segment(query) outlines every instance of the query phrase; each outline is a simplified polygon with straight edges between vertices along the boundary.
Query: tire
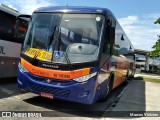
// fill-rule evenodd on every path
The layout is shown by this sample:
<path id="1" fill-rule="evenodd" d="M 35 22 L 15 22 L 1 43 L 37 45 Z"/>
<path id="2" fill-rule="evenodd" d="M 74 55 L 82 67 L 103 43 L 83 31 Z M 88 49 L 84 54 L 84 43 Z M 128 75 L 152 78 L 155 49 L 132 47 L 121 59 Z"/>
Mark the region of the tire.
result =
<path id="1" fill-rule="evenodd" d="M 108 94 L 110 94 L 112 90 L 113 86 L 114 79 L 114 75 L 113 73 L 109 79 L 109 89 Z"/>
<path id="2" fill-rule="evenodd" d="M 133 80 L 135 73 L 136 70 L 133 70 L 132 77 Z"/>
<path id="3" fill-rule="evenodd" d="M 131 79 L 131 77 L 129 77 L 129 72 L 128 70 L 125 78 L 124 84 L 127 84 L 129 79 L 130 81 Z"/>

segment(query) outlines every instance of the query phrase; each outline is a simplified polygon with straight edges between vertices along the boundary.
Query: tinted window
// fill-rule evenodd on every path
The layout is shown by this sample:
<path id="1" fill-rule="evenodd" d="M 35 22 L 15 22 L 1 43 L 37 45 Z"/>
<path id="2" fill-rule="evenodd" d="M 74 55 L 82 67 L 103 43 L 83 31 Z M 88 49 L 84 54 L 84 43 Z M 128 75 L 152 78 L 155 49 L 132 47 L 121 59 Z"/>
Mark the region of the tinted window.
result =
<path id="1" fill-rule="evenodd" d="M 6 15 L 8 14 L 4 14 L 4 13 L 0 11 L 0 38 L 6 40 L 11 40 L 13 36 L 13 24 L 14 26 L 13 21 L 9 16 Z"/>
<path id="2" fill-rule="evenodd" d="M 65 58 L 68 57 L 71 63 L 84 62 L 96 61 L 98 59 L 99 49 L 99 44 L 101 39 L 103 28 L 104 20 L 104 16 L 97 14 L 72 14 L 52 13 L 37 13 L 33 14 L 32 19 L 29 24 L 28 30 L 26 34 L 25 41 L 22 50 L 24 53 L 29 49 L 31 48 L 43 50 L 43 51 L 51 53 L 53 57 L 52 61 L 59 63 L 64 63 L 66 64 L 68 60 Z"/>
<path id="3" fill-rule="evenodd" d="M 115 39 L 115 47 L 114 45 L 115 50 L 117 50 L 119 54 L 125 55 L 129 53 L 134 51 L 134 48 L 132 44 L 124 32 L 122 28 L 117 21 L 116 27 L 116 31 L 114 32 L 116 32 Z"/>

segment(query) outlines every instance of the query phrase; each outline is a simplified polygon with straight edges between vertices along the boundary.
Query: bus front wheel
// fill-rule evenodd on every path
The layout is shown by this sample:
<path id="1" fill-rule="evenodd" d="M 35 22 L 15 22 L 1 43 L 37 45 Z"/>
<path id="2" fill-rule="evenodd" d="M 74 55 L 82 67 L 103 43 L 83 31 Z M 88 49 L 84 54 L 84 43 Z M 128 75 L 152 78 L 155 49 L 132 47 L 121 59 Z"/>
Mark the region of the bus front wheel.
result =
<path id="1" fill-rule="evenodd" d="M 108 98 L 112 90 L 113 86 L 114 78 L 114 74 L 111 74 L 108 80 L 109 82 L 107 85 L 107 89 L 106 93 L 102 99 L 101 98 L 100 102 L 104 102 L 107 101 Z"/>

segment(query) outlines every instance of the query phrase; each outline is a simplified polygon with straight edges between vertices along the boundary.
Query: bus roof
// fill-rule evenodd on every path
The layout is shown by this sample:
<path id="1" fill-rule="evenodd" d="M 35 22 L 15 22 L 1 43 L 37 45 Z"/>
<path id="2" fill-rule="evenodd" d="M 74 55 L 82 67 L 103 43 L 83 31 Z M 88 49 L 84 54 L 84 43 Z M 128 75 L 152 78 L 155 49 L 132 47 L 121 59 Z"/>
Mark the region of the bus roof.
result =
<path id="1" fill-rule="evenodd" d="M 58 12 L 73 13 L 94 13 L 105 14 L 103 15 L 109 14 L 113 15 L 110 10 L 109 10 L 106 8 L 91 7 L 74 6 L 51 6 L 47 7 L 43 7 L 39 8 L 33 12 Z"/>
<path id="2" fill-rule="evenodd" d="M 21 14 L 17 11 L 5 5 L 1 4 L 0 5 L 0 10 L 9 14 L 16 16 L 20 15 Z"/>

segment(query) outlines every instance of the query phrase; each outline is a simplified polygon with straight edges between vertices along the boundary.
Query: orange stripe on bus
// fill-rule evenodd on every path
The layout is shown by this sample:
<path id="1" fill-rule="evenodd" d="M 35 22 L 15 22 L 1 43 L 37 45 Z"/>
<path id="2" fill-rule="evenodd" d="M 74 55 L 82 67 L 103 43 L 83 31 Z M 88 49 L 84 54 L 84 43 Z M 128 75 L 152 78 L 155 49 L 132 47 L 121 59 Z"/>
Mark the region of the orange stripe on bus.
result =
<path id="1" fill-rule="evenodd" d="M 38 67 L 34 66 L 28 62 L 23 59 L 21 59 L 21 64 L 30 72 L 35 75 L 43 77 L 58 79 L 63 80 L 68 80 L 72 79 L 86 75 L 90 73 L 90 68 L 86 68 L 77 70 L 68 71 L 54 70 L 43 68 Z"/>

